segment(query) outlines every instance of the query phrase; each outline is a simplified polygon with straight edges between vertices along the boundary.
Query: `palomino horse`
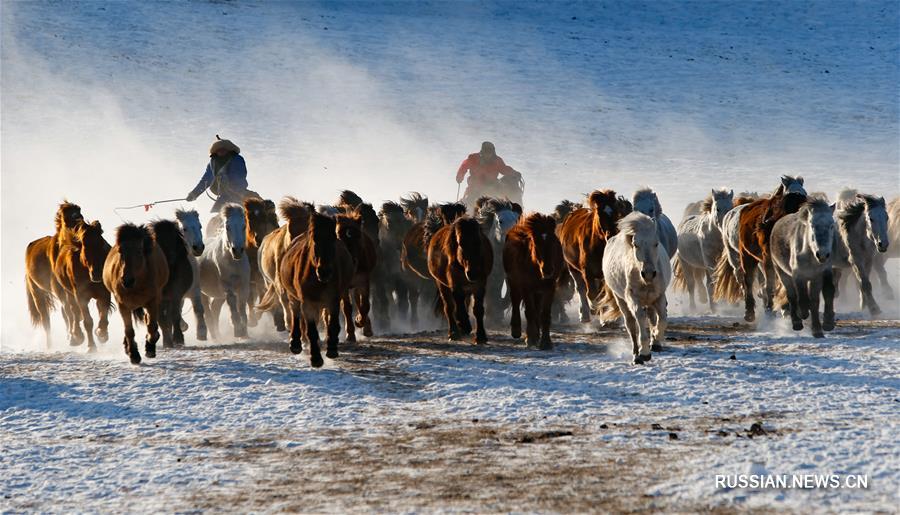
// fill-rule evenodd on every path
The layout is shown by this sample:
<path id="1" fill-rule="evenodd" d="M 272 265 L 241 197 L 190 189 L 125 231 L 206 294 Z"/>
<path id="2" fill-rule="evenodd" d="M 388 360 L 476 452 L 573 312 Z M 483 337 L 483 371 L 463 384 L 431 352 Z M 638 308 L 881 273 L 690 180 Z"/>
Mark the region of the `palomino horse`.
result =
<path id="1" fill-rule="evenodd" d="M 168 280 L 168 267 L 164 253 L 155 242 L 151 233 L 147 227 L 130 224 L 123 224 L 117 229 L 115 246 L 109 252 L 103 270 L 103 283 L 114 296 L 125 327 L 124 349 L 132 364 L 138 364 L 142 361 L 135 339 L 133 320 L 142 318 L 147 327 L 147 334 L 145 342 L 145 353 L 148 358 L 154 358 L 156 354 L 156 344 L 160 337 L 158 321 L 159 317 L 159 307 L 163 293 L 163 288 Z"/>
<path id="2" fill-rule="evenodd" d="M 485 298 L 486 315 L 490 321 L 498 323 L 502 322 L 505 309 L 509 302 L 509 297 L 504 297 L 502 293 L 504 282 L 504 276 L 501 272 L 503 252 L 507 233 L 518 221 L 522 215 L 522 210 L 521 206 L 508 200 L 491 197 L 483 197 L 476 200 L 475 217 L 491 244 L 494 260 L 493 268 L 489 276 Z"/>
<path id="3" fill-rule="evenodd" d="M 429 207 L 425 221 L 415 223 L 409 230 L 404 237 L 401 249 L 401 264 L 407 279 L 410 307 L 410 322 L 414 327 L 418 322 L 418 302 L 421 291 L 429 292 L 434 283 L 428 269 L 427 252 L 427 244 L 433 232 L 429 232 L 428 225 L 431 231 L 435 231 L 443 225 L 449 224 L 466 213 L 466 205 L 459 203 L 446 203 Z M 431 225 L 427 223 L 431 218 Z"/>
<path id="4" fill-rule="evenodd" d="M 349 288 L 354 272 L 354 263 L 346 247 L 337 237 L 335 218 L 310 211 L 308 228 L 291 242 L 281 259 L 278 272 L 279 289 L 287 297 L 291 324 L 290 350 L 296 355 L 302 351 L 302 334 L 305 330 L 309 348 L 311 366 L 317 368 L 324 364 L 319 345 L 318 321 L 323 312 L 327 326 L 327 347 L 326 356 L 333 359 L 338 357 L 338 335 L 340 327 L 340 303 Z M 269 288 L 260 304 L 260 309 L 272 309 L 279 301 L 275 288 Z"/>
<path id="5" fill-rule="evenodd" d="M 654 219 L 656 223 L 660 241 L 670 258 L 674 257 L 678 247 L 678 238 L 676 230 L 670 219 L 663 212 L 657 195 L 651 188 L 643 188 L 634 192 L 632 200 L 633 210 L 644 214 Z"/>
<path id="6" fill-rule="evenodd" d="M 87 337 L 89 352 L 96 350 L 93 334 L 93 319 L 90 313 L 89 303 L 92 298 L 96 301 L 100 319 L 96 332 L 97 337 L 102 343 L 108 340 L 108 315 L 111 309 L 111 300 L 110 293 L 102 283 L 104 264 L 111 247 L 103 237 L 103 230 L 98 220 L 89 224 L 85 222 L 79 222 L 71 232 L 71 242 L 61 246 L 53 271 L 55 279 L 62 289 L 63 294 L 63 309 L 68 311 L 69 333 L 73 342 L 83 340 L 79 324 L 82 320 Z"/>
<path id="7" fill-rule="evenodd" d="M 590 322 L 591 312 L 590 301 L 596 300 L 602 290 L 603 275 L 602 262 L 607 240 L 617 232 L 616 222 L 630 211 L 613 190 L 596 190 L 587 197 L 590 208 L 584 208 L 572 211 L 557 232 L 563 246 L 564 256 L 575 283 L 581 302 L 581 322 Z"/>
<path id="8" fill-rule="evenodd" d="M 391 313 L 391 307 L 395 306 L 398 313 L 404 320 L 407 316 L 409 305 L 409 299 L 408 278 L 401 266 L 401 249 L 404 236 L 411 228 L 414 222 L 405 215 L 403 207 L 395 202 L 386 202 L 382 205 L 379 217 L 380 221 L 379 239 L 380 247 L 379 265 L 381 269 L 382 279 L 373 285 L 373 303 L 377 321 L 387 324 Z M 396 296 L 396 304 L 392 301 Z"/>
<path id="9" fill-rule="evenodd" d="M 553 217 L 533 212 L 518 222 L 507 234 L 502 256 L 506 279 L 510 292 L 512 309 L 511 320 L 511 333 L 514 338 L 519 338 L 521 334 L 520 304 L 524 302 L 527 327 L 526 332 L 526 345 L 530 347 L 538 347 L 544 351 L 552 348 L 550 329 L 553 302 L 560 276 L 566 269 L 561 244 L 556 235 L 556 222 Z"/>
<path id="10" fill-rule="evenodd" d="M 449 327 L 449 340 L 459 340 L 463 334 L 470 334 L 472 329 L 467 307 L 469 297 L 473 298 L 473 311 L 476 321 L 476 330 L 475 343 L 480 344 L 488 342 L 484 324 L 484 299 L 487 280 L 493 265 L 493 255 L 490 242 L 482 232 L 477 220 L 464 216 L 449 224 L 445 224 L 429 238 L 427 255 L 429 271 L 437 287 Z"/>
<path id="11" fill-rule="evenodd" d="M 890 284 L 886 268 L 886 260 L 893 258 L 900 258 L 900 244 L 889 245 L 887 252 L 876 254 L 873 264 L 873 268 L 877 274 L 888 299 L 892 301 L 895 297 Z M 888 218 L 888 239 L 895 242 L 900 241 L 900 196 L 890 201 L 887 206 Z"/>
<path id="12" fill-rule="evenodd" d="M 207 323 L 214 339 L 219 339 L 218 325 L 221 306 L 227 302 L 230 311 L 233 328 L 233 335 L 238 338 L 247 336 L 247 307 L 250 285 L 250 271 L 249 260 L 246 253 L 246 222 L 243 206 L 236 204 L 225 204 L 218 215 L 220 229 L 216 236 L 207 241 L 206 248 L 199 259 L 200 271 L 200 283 L 207 315 Z"/>
<path id="13" fill-rule="evenodd" d="M 605 278 L 604 294 L 601 300 L 600 313 L 606 322 L 623 315 L 632 344 L 633 364 L 642 364 L 651 360 L 651 350 L 661 350 L 667 326 L 667 301 L 665 292 L 671 277 L 670 261 L 664 249 L 660 245 L 656 224 L 653 219 L 641 213 L 633 212 L 618 222 L 619 232 L 608 241 L 602 264 Z"/>
<path id="14" fill-rule="evenodd" d="M 32 323 L 35 327 L 39 325 L 43 328 L 47 347 L 51 344 L 50 326 L 50 313 L 54 307 L 54 298 L 59 296 L 60 292 L 54 277 L 53 271 L 60 248 L 65 242 L 70 240 L 70 232 L 76 225 L 84 220 L 79 206 L 64 200 L 58 207 L 55 217 L 55 233 L 51 236 L 46 236 L 33 241 L 27 246 L 25 258 L 26 268 L 25 279 L 29 313 Z M 63 315 L 68 329 L 68 315 L 63 309 Z M 82 342 L 76 340 L 69 343 L 77 345 Z"/>
<path id="15" fill-rule="evenodd" d="M 781 183 L 771 197 L 753 201 L 741 208 L 738 214 L 738 229 L 736 235 L 725 233 L 723 240 L 730 251 L 740 256 L 740 266 L 734 268 L 735 272 L 730 278 L 727 273 L 717 274 L 716 281 L 730 282 L 740 277 L 745 304 L 745 320 L 751 322 L 755 320 L 755 303 L 753 287 L 757 268 L 763 271 L 764 305 L 767 312 L 772 313 L 775 282 L 774 269 L 768 252 L 770 232 L 775 222 L 786 215 L 796 212 L 807 199 L 802 177 L 782 176 Z M 717 267 L 717 272 L 726 270 L 722 267 Z M 737 247 L 732 247 L 736 239 Z"/>
<path id="16" fill-rule="evenodd" d="M 362 328 L 364 336 L 371 337 L 373 333 L 371 321 L 369 316 L 370 306 L 370 285 L 371 277 L 377 263 L 376 244 L 362 229 L 362 216 L 355 210 L 349 213 L 340 214 L 335 217 L 338 239 L 343 243 L 350 254 L 354 264 L 354 273 L 348 289 L 343 296 L 341 302 L 346 325 L 346 342 L 356 342 L 355 327 Z M 353 315 L 353 305 L 354 301 L 359 315 L 354 319 Z"/>
<path id="17" fill-rule="evenodd" d="M 860 309 L 868 309 L 871 315 L 876 316 L 882 312 L 872 293 L 872 286 L 869 277 L 877 253 L 884 253 L 889 249 L 888 215 L 884 198 L 858 193 L 856 202 L 837 212 L 837 235 L 834 248 L 833 265 L 835 272 L 835 283 L 839 285 L 841 273 L 847 268 L 851 269 L 860 286 Z"/>
<path id="18" fill-rule="evenodd" d="M 265 200 L 255 197 L 244 199 L 243 205 L 246 219 L 246 251 L 250 266 L 250 292 L 248 298 L 248 325 L 252 327 L 256 326 L 259 318 L 258 313 L 254 308 L 255 303 L 265 293 L 265 283 L 259 265 L 258 251 L 260 244 L 267 235 L 279 227 L 275 205 L 271 200 Z"/>
<path id="19" fill-rule="evenodd" d="M 150 227 L 157 245 L 162 251 L 166 259 L 168 270 L 168 280 L 163 288 L 159 311 L 160 325 L 162 329 L 163 346 L 167 348 L 184 345 L 184 337 L 181 325 L 181 308 L 185 297 L 191 290 L 195 283 L 195 268 L 192 262 L 184 236 L 177 223 L 169 220 L 159 220 L 152 223 Z"/>
<path id="20" fill-rule="evenodd" d="M 682 221 L 678 229 L 678 246 L 673 273 L 673 280 L 675 289 L 685 289 L 689 292 L 690 308 L 695 310 L 695 283 L 704 282 L 710 311 L 715 313 L 714 289 L 714 273 L 724 248 L 723 239 L 720 227 L 725 216 L 733 207 L 733 190 L 712 190 L 710 196 L 701 204 L 701 214 L 689 216 Z"/>
<path id="21" fill-rule="evenodd" d="M 287 299 L 284 294 L 277 279 L 280 263 L 284 253 L 294 238 L 306 232 L 309 222 L 310 213 L 314 211 L 314 207 L 309 204 L 304 204 L 292 197 L 285 197 L 280 202 L 278 208 L 279 213 L 285 224 L 274 230 L 262 240 L 258 251 L 260 271 L 263 277 L 268 295 L 270 288 L 278 303 L 270 305 L 276 329 L 280 332 L 285 331 L 288 323 Z"/>
<path id="22" fill-rule="evenodd" d="M 202 228 L 197 210 L 186 210 L 178 209 L 176 213 L 176 218 L 185 240 L 186 245 L 192 251 L 187 255 L 192 270 L 193 280 L 190 290 L 190 297 L 196 321 L 196 336 L 199 341 L 205 341 L 207 337 L 207 329 L 204 312 L 202 296 L 199 279 L 199 265 L 197 259 L 205 249 Z M 187 329 L 187 324 L 182 321 L 179 325 L 183 331 Z M 181 313 L 181 306 L 177 309 Z"/>
<path id="23" fill-rule="evenodd" d="M 833 213 L 834 208 L 822 199 L 811 199 L 795 213 L 786 215 L 776 222 L 771 231 L 769 247 L 773 264 L 790 303 L 790 313 L 793 329 L 797 331 L 804 329 L 802 321 L 811 315 L 812 335 L 817 338 L 824 337 L 823 329 L 830 332 L 834 327 L 832 264 L 831 260 L 835 227 Z M 823 293 L 825 302 L 824 323 L 820 320 L 819 309 L 819 298 Z"/>

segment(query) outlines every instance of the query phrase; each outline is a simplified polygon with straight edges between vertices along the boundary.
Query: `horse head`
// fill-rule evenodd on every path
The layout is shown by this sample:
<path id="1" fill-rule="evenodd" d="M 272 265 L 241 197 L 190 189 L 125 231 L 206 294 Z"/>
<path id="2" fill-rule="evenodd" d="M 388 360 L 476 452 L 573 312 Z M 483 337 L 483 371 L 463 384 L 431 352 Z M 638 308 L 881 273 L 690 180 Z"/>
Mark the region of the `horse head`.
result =
<path id="1" fill-rule="evenodd" d="M 178 209 L 175 215 L 180 227 L 187 245 L 191 250 L 194 256 L 200 256 L 205 249 L 202 228 L 198 212 L 195 210 L 186 210 Z"/>
<path id="2" fill-rule="evenodd" d="M 274 210 L 274 203 L 257 197 L 251 197 L 244 200 L 243 205 L 245 211 L 246 235 L 246 242 L 249 247 L 257 247 L 264 237 L 278 227 L 277 218 L 273 218 Z"/>
<path id="3" fill-rule="evenodd" d="M 151 223 L 151 229 L 156 243 L 164 253 L 167 262 L 171 268 L 178 260 L 187 256 L 187 243 L 178 223 L 168 220 L 159 220 Z"/>
<path id="4" fill-rule="evenodd" d="M 85 221 L 79 205 L 65 201 L 59 205 L 56 213 L 54 222 L 56 231 L 59 235 L 65 228 L 71 230 L 79 223 Z"/>
<path id="5" fill-rule="evenodd" d="M 455 249 L 455 260 L 458 265 L 463 268 L 466 279 L 472 283 L 482 279 L 487 272 L 484 269 L 482 253 L 491 249 L 482 249 L 482 232 L 477 221 L 468 217 L 462 217 L 452 223 L 452 245 Z"/>
<path id="6" fill-rule="evenodd" d="M 801 218 L 807 226 L 807 243 L 820 263 L 824 263 L 831 257 L 834 234 L 834 206 L 819 198 L 808 201 L 799 211 Z"/>
<path id="7" fill-rule="evenodd" d="M 556 229 L 556 220 L 551 216 L 538 213 L 531 213 L 522 222 L 526 227 L 529 238 L 529 244 L 532 262 L 538 265 L 543 280 L 557 279 L 560 274 L 561 261 L 553 259 L 554 248 L 561 248 L 560 244 L 555 233 Z"/>
<path id="8" fill-rule="evenodd" d="M 292 239 L 305 232 L 309 225 L 309 215 L 315 211 L 314 206 L 305 204 L 295 198 L 290 196 L 286 196 L 278 203 L 278 212 L 282 219 L 287 223 L 289 236 Z"/>
<path id="9" fill-rule="evenodd" d="M 335 229 L 338 239 L 343 242 L 355 262 L 359 261 L 362 255 L 363 249 L 363 243 L 362 216 L 355 212 L 344 214 L 340 214 L 335 217 L 336 226 Z"/>
<path id="10" fill-rule="evenodd" d="M 123 287 L 128 290 L 134 287 L 138 278 L 145 276 L 148 266 L 148 261 L 155 245 L 152 235 L 148 228 L 143 225 L 139 226 L 128 223 L 119 226 L 116 235 L 116 243 L 122 264 L 122 270 L 120 279 Z"/>
<path id="11" fill-rule="evenodd" d="M 615 228 L 615 223 L 619 216 L 619 201 L 614 190 L 594 190 L 588 197 L 588 202 L 594 213 L 595 224 L 607 234 L 611 234 Z"/>
<path id="12" fill-rule="evenodd" d="M 656 193 L 651 188 L 642 188 L 634 193 L 632 200 L 633 210 L 644 214 L 655 220 L 663 213 Z"/>
<path id="13" fill-rule="evenodd" d="M 867 236 L 876 246 L 879 252 L 883 253 L 887 251 L 889 246 L 888 225 L 888 216 L 884 197 L 876 197 L 872 195 L 858 194 L 857 197 L 865 206 L 866 228 Z"/>
<path id="14" fill-rule="evenodd" d="M 379 237 L 379 217 L 372 205 L 373 204 L 362 202 L 351 211 L 360 217 L 362 230 L 377 244 Z"/>
<path id="15" fill-rule="evenodd" d="M 436 210 L 444 225 L 449 225 L 459 218 L 465 216 L 466 212 L 466 206 L 458 202 L 453 203 L 444 203 L 436 206 Z"/>
<path id="16" fill-rule="evenodd" d="M 75 229 L 75 238 L 78 243 L 80 251 L 80 261 L 82 266 L 88 270 L 91 282 L 96 283 L 101 283 L 105 261 L 111 247 L 103 237 L 103 230 L 99 221 L 95 221 L 91 223 L 83 222 L 78 224 Z"/>
<path id="17" fill-rule="evenodd" d="M 582 207 L 581 205 L 572 202 L 568 200 L 562 200 L 554 209 L 553 216 L 559 226 L 562 224 L 571 212 Z"/>
<path id="18" fill-rule="evenodd" d="M 716 225 L 721 226 L 724 216 L 733 208 L 734 196 L 733 190 L 726 191 L 724 188 L 717 190 L 712 190 L 711 201 L 711 210 L 714 206 Z"/>
<path id="19" fill-rule="evenodd" d="M 245 210 L 241 205 L 232 203 L 222 207 L 219 215 L 222 219 L 222 227 L 221 232 L 223 244 L 234 260 L 239 260 L 243 258 L 247 243 Z"/>
<path id="20" fill-rule="evenodd" d="M 314 268 L 317 279 L 323 283 L 331 280 L 334 274 L 334 263 L 336 255 L 337 231 L 336 222 L 333 217 L 311 211 L 308 223 L 307 236 L 311 249 L 310 261 Z"/>
<path id="21" fill-rule="evenodd" d="M 415 223 L 424 221 L 428 208 L 428 199 L 417 192 L 413 192 L 405 197 L 401 197 L 400 203 L 407 217 Z"/>
<path id="22" fill-rule="evenodd" d="M 656 222 L 650 217 L 642 213 L 635 211 L 619 221 L 618 226 L 632 252 L 633 257 L 639 267 L 641 281 L 648 283 L 655 279 L 658 273 L 657 266 L 658 261 L 659 241 L 657 233 Z"/>

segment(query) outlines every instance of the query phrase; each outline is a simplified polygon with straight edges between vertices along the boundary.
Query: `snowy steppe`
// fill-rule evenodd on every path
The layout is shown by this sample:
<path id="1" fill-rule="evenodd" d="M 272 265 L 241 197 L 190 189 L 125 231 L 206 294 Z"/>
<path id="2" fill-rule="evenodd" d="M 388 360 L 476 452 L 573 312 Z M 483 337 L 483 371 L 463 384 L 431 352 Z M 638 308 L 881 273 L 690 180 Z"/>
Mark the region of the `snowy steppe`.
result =
<path id="1" fill-rule="evenodd" d="M 454 168 L 486 138 L 507 161 L 526 175 L 526 208 L 543 210 L 602 186 L 627 194 L 643 185 L 653 186 L 676 223 L 685 204 L 724 184 L 737 190 L 771 191 L 782 173 L 803 174 L 809 190 L 833 194 L 844 184 L 892 198 L 900 191 L 897 87 L 900 82 L 900 6 L 895 2 L 480 2 L 476 3 L 2 2 L 1 156 L 2 334 L 0 341 L 0 512 L 289 511 L 525 511 L 529 512 L 694 511 L 895 512 L 900 500 L 900 306 L 884 300 L 885 320 L 867 320 L 850 297 L 841 299 L 837 331 L 818 341 L 777 319 L 747 327 L 735 309 L 713 317 L 688 314 L 682 296 L 673 294 L 669 346 L 646 367 L 631 366 L 622 329 L 577 325 L 556 328 L 554 352 L 527 351 L 497 326 L 487 347 L 446 342 L 443 331 L 412 332 L 396 321 L 392 333 L 342 347 L 342 356 L 314 372 L 265 323 L 247 341 L 195 342 L 134 367 L 124 358 L 118 314 L 112 314 L 110 340 L 93 356 L 65 345 L 61 318 L 54 319 L 56 343 L 49 351 L 27 321 L 22 283 L 22 252 L 28 241 L 51 232 L 55 204 L 67 197 L 111 231 L 120 221 L 112 207 L 183 196 L 198 180 L 213 133 L 236 140 L 247 159 L 252 188 L 274 199 L 286 194 L 326 203 L 347 186 L 376 203 L 416 189 L 439 201 L 455 198 Z M 715 474 L 867 474 L 869 489 L 716 489 Z M 168 205 L 120 215 L 137 223 L 173 213 Z M 897 290 L 898 266 L 890 265 Z"/>

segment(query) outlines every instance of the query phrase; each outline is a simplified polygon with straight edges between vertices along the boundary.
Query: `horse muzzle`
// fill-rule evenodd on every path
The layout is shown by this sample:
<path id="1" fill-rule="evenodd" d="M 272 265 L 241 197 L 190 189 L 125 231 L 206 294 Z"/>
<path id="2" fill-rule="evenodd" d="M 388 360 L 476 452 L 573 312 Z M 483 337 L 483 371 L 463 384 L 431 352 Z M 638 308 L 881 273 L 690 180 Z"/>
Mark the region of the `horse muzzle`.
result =
<path id="1" fill-rule="evenodd" d="M 657 274 L 657 271 L 653 270 L 649 271 L 641 271 L 641 277 L 643 281 L 648 282 L 656 278 Z"/>
<path id="2" fill-rule="evenodd" d="M 201 256 L 205 249 L 205 246 L 202 244 L 198 244 L 196 245 L 192 245 L 192 251 L 194 256 L 197 257 Z"/>
<path id="3" fill-rule="evenodd" d="M 831 254 L 830 252 L 816 252 L 815 255 L 816 259 L 821 263 L 824 263 L 830 258 Z"/>
<path id="4" fill-rule="evenodd" d="M 242 248 L 238 248 L 232 247 L 230 250 L 231 255 L 234 260 L 241 260 L 244 254 L 244 249 Z"/>
<path id="5" fill-rule="evenodd" d="M 883 253 L 887 252 L 889 246 L 889 242 L 880 242 L 877 244 L 877 248 L 879 253 Z"/>

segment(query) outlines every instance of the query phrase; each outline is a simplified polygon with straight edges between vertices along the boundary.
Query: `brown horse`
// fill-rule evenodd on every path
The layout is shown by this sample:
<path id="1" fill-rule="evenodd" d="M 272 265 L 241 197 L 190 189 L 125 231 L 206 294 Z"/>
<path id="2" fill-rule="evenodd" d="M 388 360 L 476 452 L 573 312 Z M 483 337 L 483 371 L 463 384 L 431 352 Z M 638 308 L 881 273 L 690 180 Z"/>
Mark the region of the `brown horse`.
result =
<path id="1" fill-rule="evenodd" d="M 511 333 L 514 338 L 519 338 L 521 334 L 520 304 L 524 302 L 527 326 L 526 333 L 526 345 L 530 347 L 538 347 L 543 350 L 551 350 L 550 328 L 553 301 L 561 273 L 566 269 L 561 244 L 555 233 L 556 223 L 553 217 L 533 212 L 518 222 L 507 234 L 503 252 L 503 264 L 510 293 L 512 307 L 511 324 Z"/>
<path id="2" fill-rule="evenodd" d="M 484 324 L 484 299 L 488 277 L 493 265 L 493 254 L 490 242 L 483 233 L 477 221 L 471 218 L 463 216 L 437 230 L 428 240 L 428 269 L 435 282 L 449 327 L 449 340 L 459 340 L 463 334 L 470 334 L 472 329 L 467 308 L 470 296 L 474 299 L 473 311 L 476 321 L 476 344 L 482 344 L 488 342 Z"/>
<path id="3" fill-rule="evenodd" d="M 167 220 L 160 220 L 152 223 L 151 228 L 154 239 L 166 258 L 168 273 L 168 280 L 163 287 L 159 310 L 159 322 L 162 329 L 163 346 L 167 348 L 184 345 L 184 336 L 181 324 L 181 309 L 184 299 L 194 284 L 194 270 L 188 252 L 188 246 L 181 230 L 176 222 Z"/>
<path id="4" fill-rule="evenodd" d="M 555 295 L 553 306 L 553 319 L 565 324 L 569 320 L 565 308 L 575 294 L 575 287 L 574 282 L 568 269 L 565 265 L 561 271 Z M 563 223 L 573 211 L 580 209 L 584 206 L 580 203 L 574 203 L 568 200 L 562 200 L 554 209 L 552 216 L 556 223 L 556 230 L 557 236 Z"/>
<path id="5" fill-rule="evenodd" d="M 256 327 L 260 315 L 254 308 L 255 303 L 265 293 L 265 282 L 259 267 L 259 246 L 266 236 L 279 227 L 278 219 L 274 202 L 255 197 L 251 197 L 244 200 L 243 205 L 245 210 L 246 234 L 246 245 L 245 250 L 249 260 L 251 274 L 250 279 L 250 293 L 248 297 L 248 326 Z"/>
<path id="6" fill-rule="evenodd" d="M 373 335 L 372 326 L 369 316 L 370 306 L 370 282 L 377 263 L 376 242 L 362 230 L 362 215 L 355 210 L 349 213 L 335 216 L 338 239 L 343 243 L 353 259 L 354 265 L 353 277 L 349 287 L 342 299 L 342 305 L 346 326 L 346 342 L 356 342 L 355 327 L 362 328 L 365 336 L 369 337 Z M 354 301 L 358 314 L 354 322 L 353 313 L 353 305 Z"/>
<path id="7" fill-rule="evenodd" d="M 276 329 L 280 332 L 285 331 L 287 322 L 287 299 L 284 295 L 277 280 L 280 263 L 284 253 L 290 245 L 293 239 L 307 231 L 310 213 L 314 211 L 311 205 L 305 204 L 292 197 L 284 197 L 278 206 L 278 211 L 285 224 L 275 229 L 263 238 L 257 252 L 260 271 L 266 288 L 266 295 L 270 295 L 268 289 L 273 289 L 272 295 L 280 301 L 270 306 Z M 260 312 L 265 311 L 257 306 L 254 311 Z"/>
<path id="8" fill-rule="evenodd" d="M 427 252 L 427 243 L 433 232 L 425 230 L 427 219 L 414 224 L 404 236 L 401 248 L 401 262 L 406 278 L 408 287 L 410 308 L 410 322 L 414 327 L 418 322 L 418 299 L 423 290 L 427 291 L 433 283 L 428 267 Z M 432 218 L 432 230 L 437 230 L 440 226 L 451 223 L 466 213 L 466 205 L 459 203 L 446 203 L 428 207 L 427 218 Z"/>
<path id="9" fill-rule="evenodd" d="M 319 345 L 318 318 L 324 313 L 327 324 L 327 347 L 326 356 L 332 359 L 338 357 L 338 334 L 340 327 L 340 302 L 349 288 L 354 274 L 354 263 L 346 247 L 337 237 L 335 218 L 311 211 L 307 230 L 293 241 L 283 255 L 278 270 L 278 284 L 288 301 L 291 324 L 290 348 L 295 355 L 302 351 L 301 335 L 304 330 L 309 344 L 310 362 L 312 367 L 318 368 L 324 364 Z M 260 309 L 271 309 L 279 300 L 274 289 L 269 288 L 260 305 Z"/>
<path id="10" fill-rule="evenodd" d="M 803 186 L 803 177 L 782 176 L 780 184 L 772 196 L 753 201 L 745 206 L 740 213 L 739 224 L 739 236 L 740 266 L 743 273 L 743 288 L 745 304 L 745 321 L 752 322 L 755 318 L 755 303 L 753 288 L 757 267 L 761 268 L 764 276 L 764 306 L 767 313 L 771 313 L 773 309 L 773 295 L 775 284 L 775 272 L 769 251 L 769 237 L 774 224 L 787 214 L 795 213 L 805 203 L 807 196 Z"/>
<path id="11" fill-rule="evenodd" d="M 32 323 L 35 327 L 39 325 L 44 329 L 47 348 L 51 344 L 50 326 L 50 313 L 54 308 L 54 299 L 62 295 L 54 278 L 53 271 L 61 246 L 71 239 L 70 231 L 79 223 L 84 220 L 79 206 L 64 200 L 58 207 L 55 217 L 55 233 L 51 236 L 46 236 L 33 241 L 27 246 L 25 259 L 26 265 L 25 279 L 29 313 Z M 63 316 L 67 325 L 69 325 L 68 315 L 63 309 Z M 70 344 L 77 345 L 82 341 L 74 340 Z"/>
<path id="12" fill-rule="evenodd" d="M 156 243 L 148 227 L 125 224 L 118 227 L 116 235 L 116 244 L 111 250 L 106 260 L 103 271 L 103 281 L 105 286 L 115 297 L 125 327 L 124 348 L 132 364 L 138 364 L 142 361 L 136 342 L 132 316 L 136 319 L 143 317 L 147 327 L 145 353 L 148 358 L 154 358 L 156 354 L 156 343 L 159 339 L 159 307 L 163 294 L 163 289 L 168 280 L 168 265 L 164 253 Z"/>
<path id="13" fill-rule="evenodd" d="M 575 283 L 581 302 L 581 322 L 589 322 L 591 315 L 590 303 L 597 299 L 602 291 L 603 281 L 602 260 L 607 240 L 618 232 L 616 222 L 631 211 L 630 204 L 618 197 L 613 190 L 596 190 L 587 197 L 590 208 L 583 208 L 572 211 L 566 218 L 557 233 L 563 247 L 564 257 Z"/>
<path id="14" fill-rule="evenodd" d="M 111 309 L 111 295 L 102 283 L 102 275 L 105 261 L 111 247 L 102 235 L 103 231 L 99 220 L 89 224 L 85 222 L 79 222 L 71 232 L 71 241 L 61 247 L 53 270 L 54 276 L 63 293 L 63 309 L 68 312 L 69 332 L 74 342 L 84 339 L 78 322 L 83 322 L 85 332 L 87 336 L 89 353 L 96 350 L 93 329 L 93 320 L 88 306 L 91 299 L 95 299 L 100 319 L 95 335 L 102 343 L 108 340 L 108 315 Z"/>

